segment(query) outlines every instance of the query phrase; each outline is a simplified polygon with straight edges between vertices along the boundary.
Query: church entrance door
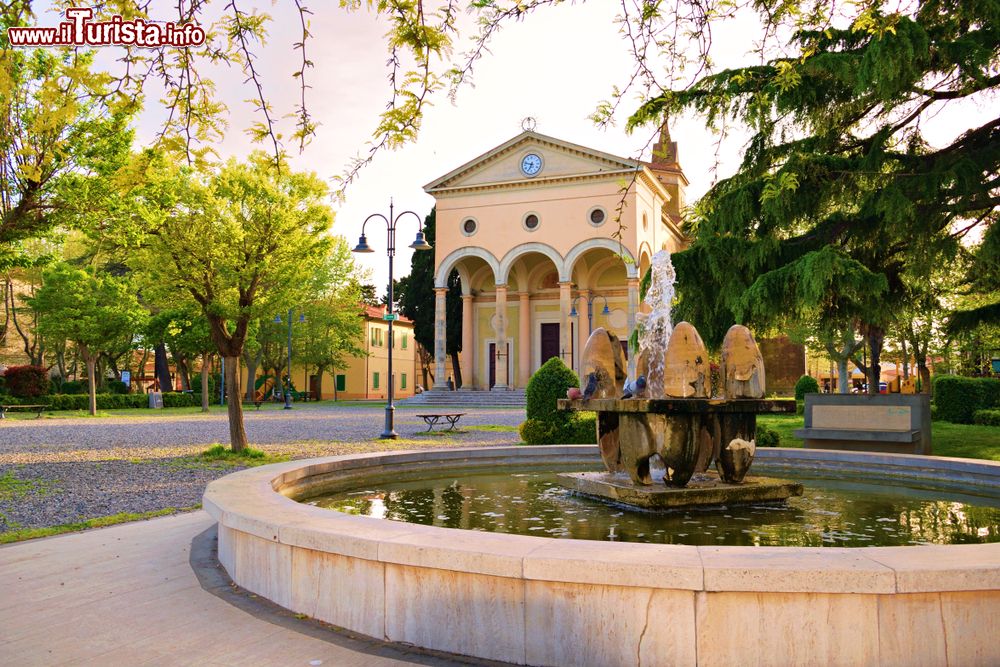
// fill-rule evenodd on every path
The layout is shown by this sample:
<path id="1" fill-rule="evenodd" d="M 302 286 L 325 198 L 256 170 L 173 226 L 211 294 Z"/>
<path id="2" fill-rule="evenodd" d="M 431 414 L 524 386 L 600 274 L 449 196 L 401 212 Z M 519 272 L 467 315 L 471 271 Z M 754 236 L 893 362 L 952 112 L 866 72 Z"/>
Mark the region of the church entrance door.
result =
<path id="1" fill-rule="evenodd" d="M 543 364 L 549 359 L 553 357 L 559 356 L 560 330 L 560 323 L 541 323 L 541 330 L 540 355 L 540 363 Z"/>

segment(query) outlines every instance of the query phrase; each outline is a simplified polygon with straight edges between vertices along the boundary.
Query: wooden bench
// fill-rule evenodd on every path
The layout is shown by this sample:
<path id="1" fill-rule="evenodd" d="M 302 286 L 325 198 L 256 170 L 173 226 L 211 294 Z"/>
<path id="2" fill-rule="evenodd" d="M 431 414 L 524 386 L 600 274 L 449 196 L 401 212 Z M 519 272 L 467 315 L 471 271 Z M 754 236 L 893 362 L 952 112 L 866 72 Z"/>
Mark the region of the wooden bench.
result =
<path id="1" fill-rule="evenodd" d="M 5 419 L 8 410 L 35 410 L 37 414 L 36 418 L 41 418 L 42 412 L 51 406 L 48 404 L 20 405 L 4 405 L 0 404 L 0 419 Z"/>
<path id="2" fill-rule="evenodd" d="M 446 420 L 450 425 L 447 430 L 453 430 L 460 418 L 467 413 L 438 413 L 436 414 L 419 414 L 418 417 L 422 418 L 429 426 L 428 433 L 432 430 L 434 426 Z"/>
<path id="3" fill-rule="evenodd" d="M 929 396 L 925 394 L 882 394 L 877 396 L 828 394 L 806 394 L 804 428 L 795 430 L 793 435 L 804 440 L 805 448 L 916 454 L 931 454 L 931 434 Z"/>

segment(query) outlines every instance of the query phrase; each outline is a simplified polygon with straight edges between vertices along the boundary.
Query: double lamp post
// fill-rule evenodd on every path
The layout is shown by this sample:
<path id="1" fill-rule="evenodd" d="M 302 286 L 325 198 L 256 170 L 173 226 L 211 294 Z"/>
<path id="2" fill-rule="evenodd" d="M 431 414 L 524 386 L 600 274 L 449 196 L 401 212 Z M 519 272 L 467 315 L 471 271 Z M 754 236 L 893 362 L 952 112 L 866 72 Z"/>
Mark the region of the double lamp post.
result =
<path id="1" fill-rule="evenodd" d="M 393 371 L 393 350 L 394 346 L 393 325 L 396 315 L 393 311 L 394 296 L 393 285 L 393 266 L 395 251 L 396 224 L 404 215 L 413 215 L 418 221 L 418 230 L 414 242 L 408 246 L 415 250 L 429 250 L 433 248 L 425 240 L 420 216 L 412 211 L 404 211 L 395 216 L 391 199 L 388 217 L 378 213 L 372 214 L 365 219 L 358 244 L 352 251 L 358 253 L 373 253 L 374 251 L 367 243 L 365 231 L 368 222 L 374 218 L 380 218 L 387 226 L 387 254 L 389 261 L 389 278 L 387 296 L 387 309 L 383 319 L 388 322 L 388 378 L 389 382 L 385 415 L 385 423 L 384 430 L 380 437 L 384 439 L 398 439 L 398 434 L 394 429 L 394 407 L 393 403 L 395 382 Z"/>

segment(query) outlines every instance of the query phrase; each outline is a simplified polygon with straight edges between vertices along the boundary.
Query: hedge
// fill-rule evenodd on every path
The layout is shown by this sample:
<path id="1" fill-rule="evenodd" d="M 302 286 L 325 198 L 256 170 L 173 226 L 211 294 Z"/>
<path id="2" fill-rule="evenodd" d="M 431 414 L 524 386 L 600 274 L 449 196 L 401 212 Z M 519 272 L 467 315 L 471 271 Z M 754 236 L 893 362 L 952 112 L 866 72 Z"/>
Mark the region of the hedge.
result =
<path id="1" fill-rule="evenodd" d="M 937 419 L 958 423 L 973 423 L 974 416 L 977 411 L 1000 407 L 1000 379 L 990 378 L 977 378 L 944 375 L 933 377 L 933 390 Z"/>
<path id="2" fill-rule="evenodd" d="M 0 402 L 10 405 L 48 403 L 50 411 L 71 410 L 89 410 L 89 396 L 85 394 L 56 394 L 37 398 L 17 398 L 10 396 L 3 397 Z M 149 404 L 148 395 L 144 393 L 122 394 L 112 394 L 100 393 L 96 395 L 97 410 L 133 408 L 148 408 Z M 164 407 L 181 407 L 198 406 L 201 402 L 200 394 L 171 392 L 163 394 Z"/>
<path id="3" fill-rule="evenodd" d="M 808 375 L 802 375 L 797 381 L 794 388 L 794 396 L 797 401 L 803 401 L 806 393 L 819 393 L 819 385 L 816 379 Z"/>
<path id="4" fill-rule="evenodd" d="M 1000 427 L 1000 409 L 982 409 L 975 412 L 973 416 L 973 422 L 976 424 L 994 426 Z"/>
<path id="5" fill-rule="evenodd" d="M 527 420 L 520 425 L 519 432 L 522 440 L 527 444 L 537 445 L 546 444 L 597 444 L 596 414 L 590 413 L 576 413 L 570 417 L 566 424 L 553 424 L 542 420 L 532 419 Z"/>

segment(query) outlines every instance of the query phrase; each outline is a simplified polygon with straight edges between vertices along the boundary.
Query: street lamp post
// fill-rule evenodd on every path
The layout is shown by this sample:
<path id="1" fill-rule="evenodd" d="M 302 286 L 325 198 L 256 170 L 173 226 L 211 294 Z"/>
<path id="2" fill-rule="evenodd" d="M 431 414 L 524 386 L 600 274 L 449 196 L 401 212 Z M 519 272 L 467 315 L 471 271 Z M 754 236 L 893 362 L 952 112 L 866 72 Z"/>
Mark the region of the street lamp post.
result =
<path id="1" fill-rule="evenodd" d="M 287 381 L 283 387 L 284 409 L 288 410 L 293 409 L 291 403 L 291 397 L 289 391 L 291 384 L 292 345 L 292 335 L 293 309 L 289 309 L 287 317 L 288 324 L 287 341 L 287 371 L 286 373 Z M 276 324 L 281 324 L 281 318 L 278 314 L 274 320 Z M 305 322 L 305 315 L 300 313 L 299 322 Z"/>
<path id="2" fill-rule="evenodd" d="M 600 294 L 587 297 L 580 295 L 575 296 L 571 302 L 570 317 L 577 317 L 579 314 L 576 308 L 576 302 L 582 298 L 586 301 L 587 306 L 588 328 L 588 338 L 593 330 L 593 304 L 595 300 L 599 298 L 604 301 L 604 306 L 601 314 L 606 316 L 610 314 L 607 298 Z M 580 360 L 581 366 L 580 371 L 582 374 L 582 354 Z"/>
<path id="3" fill-rule="evenodd" d="M 363 223 L 359 244 L 351 251 L 358 253 L 371 253 L 375 251 L 368 246 L 365 231 L 367 223 L 374 218 L 378 218 L 387 224 L 387 254 L 389 262 L 389 278 L 387 296 L 388 305 L 384 318 L 388 323 L 388 375 L 389 383 L 385 413 L 385 427 L 380 437 L 384 439 L 398 439 L 398 434 L 394 429 L 394 407 L 393 403 L 395 382 L 393 371 L 393 322 L 396 318 L 393 308 L 394 297 L 393 284 L 393 267 L 395 251 L 396 224 L 405 214 L 413 215 L 418 220 L 418 230 L 415 240 L 409 247 L 415 250 L 431 250 L 432 246 L 426 242 L 422 228 L 422 220 L 418 214 L 412 211 L 404 211 L 395 216 L 392 199 L 390 202 L 388 218 L 378 213 L 368 216 Z"/>

